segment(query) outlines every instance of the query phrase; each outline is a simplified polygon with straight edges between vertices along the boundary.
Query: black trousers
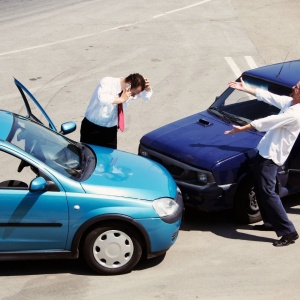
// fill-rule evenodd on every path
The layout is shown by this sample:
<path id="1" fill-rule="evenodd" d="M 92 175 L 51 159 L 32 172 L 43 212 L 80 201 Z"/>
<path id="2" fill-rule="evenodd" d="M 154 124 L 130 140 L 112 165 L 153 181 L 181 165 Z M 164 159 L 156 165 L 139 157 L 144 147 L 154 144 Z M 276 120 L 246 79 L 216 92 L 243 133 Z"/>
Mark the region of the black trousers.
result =
<path id="1" fill-rule="evenodd" d="M 263 158 L 258 153 L 254 161 L 254 169 L 255 185 L 257 196 L 258 203 L 259 205 L 262 218 L 265 224 L 271 224 L 276 232 L 277 236 L 282 236 L 294 232 L 295 228 L 291 221 L 289 220 L 286 212 L 282 204 L 282 202 L 279 196 L 275 191 L 276 183 L 276 176 L 278 167 L 272 160 Z"/>
<path id="2" fill-rule="evenodd" d="M 84 143 L 96 145 L 110 148 L 117 149 L 117 126 L 109 127 L 105 127 L 99 126 L 89 121 L 88 119 L 84 118 L 81 124 L 80 135 L 81 133 L 80 141 Z"/>

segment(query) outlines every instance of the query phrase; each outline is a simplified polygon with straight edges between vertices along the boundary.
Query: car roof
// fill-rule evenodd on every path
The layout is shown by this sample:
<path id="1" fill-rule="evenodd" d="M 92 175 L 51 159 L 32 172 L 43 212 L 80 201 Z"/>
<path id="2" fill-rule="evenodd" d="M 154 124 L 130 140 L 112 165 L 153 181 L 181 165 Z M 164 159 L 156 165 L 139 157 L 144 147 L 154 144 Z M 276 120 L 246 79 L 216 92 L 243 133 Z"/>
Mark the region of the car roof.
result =
<path id="1" fill-rule="evenodd" d="M 265 66 L 250 70 L 244 72 L 241 76 L 246 75 L 254 77 L 263 79 L 270 82 L 278 84 L 283 85 L 290 88 L 297 84 L 300 80 L 300 60 L 295 60 L 291 61 L 283 62 Z"/>
<path id="2" fill-rule="evenodd" d="M 13 123 L 13 114 L 9 112 L 1 110 L 0 111 L 0 140 L 6 140 L 11 130 Z"/>

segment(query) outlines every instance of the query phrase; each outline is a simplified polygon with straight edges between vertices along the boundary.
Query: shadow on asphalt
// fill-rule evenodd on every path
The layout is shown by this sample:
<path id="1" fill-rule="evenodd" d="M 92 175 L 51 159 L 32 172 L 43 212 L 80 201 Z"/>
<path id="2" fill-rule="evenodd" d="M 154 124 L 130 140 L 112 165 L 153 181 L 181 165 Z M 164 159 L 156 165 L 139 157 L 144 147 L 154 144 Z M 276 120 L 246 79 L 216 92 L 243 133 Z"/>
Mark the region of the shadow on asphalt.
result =
<path id="1" fill-rule="evenodd" d="M 0 262 L 0 276 L 19 276 L 48 274 L 61 274 L 65 273 L 67 274 L 84 275 L 91 276 L 96 275 L 81 259 L 77 259 L 75 260 L 46 260 L 24 261 L 14 261 Z"/>
<path id="2" fill-rule="evenodd" d="M 230 239 L 236 239 L 271 243 L 278 238 L 274 232 L 274 239 L 263 236 L 264 232 L 254 231 L 252 235 L 248 230 L 252 230 L 253 225 L 242 225 L 235 222 L 232 211 L 227 211 L 211 213 L 204 213 L 193 210 L 186 210 L 180 230 L 183 231 L 209 231 L 219 236 Z M 50 274 L 63 274 L 63 273 L 76 275 L 99 276 L 90 269 L 85 263 L 83 259 L 77 259 L 75 260 L 48 260 L 26 261 L 14 261 L 0 262 L 0 276 L 16 276 Z M 295 214 L 300 215 L 300 195 L 295 196 L 286 197 L 283 203 L 288 214 Z M 134 271 L 139 271 L 155 267 L 163 261 L 165 255 L 161 255 L 161 256 L 147 260 L 143 259 L 135 266 Z"/>
<path id="3" fill-rule="evenodd" d="M 77 259 L 73 260 L 45 260 L 23 261 L 10 261 L 0 262 L 0 276 L 16 276 L 56 274 L 63 274 L 63 273 L 76 275 L 97 276 L 102 276 L 92 271 L 86 264 L 83 259 Z M 162 262 L 165 258 L 165 254 L 149 259 L 142 258 L 138 264 L 134 267 L 133 271 L 139 271 L 147 269 L 154 267 Z"/>
<path id="4" fill-rule="evenodd" d="M 195 210 L 187 209 L 184 215 L 183 221 L 180 230 L 185 231 L 209 231 L 219 236 L 230 239 L 234 239 L 254 241 L 271 243 L 278 239 L 274 231 L 274 238 L 264 237 L 264 233 L 259 231 L 254 231 L 253 228 L 254 224 L 246 225 L 240 224 L 235 221 L 234 216 L 232 211 L 225 211 L 209 213 L 200 212 Z M 288 214 L 300 214 L 300 194 L 284 198 L 283 204 Z M 253 234 L 251 234 L 251 230 L 253 230 Z M 261 224 L 262 222 L 258 223 Z"/>

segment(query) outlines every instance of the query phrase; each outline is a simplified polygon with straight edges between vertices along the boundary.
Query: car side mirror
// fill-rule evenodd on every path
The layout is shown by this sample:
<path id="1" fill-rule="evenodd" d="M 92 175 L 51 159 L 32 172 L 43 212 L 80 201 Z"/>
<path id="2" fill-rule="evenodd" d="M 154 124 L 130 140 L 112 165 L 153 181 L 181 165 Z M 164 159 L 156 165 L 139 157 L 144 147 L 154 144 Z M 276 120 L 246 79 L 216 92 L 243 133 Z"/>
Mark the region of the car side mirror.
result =
<path id="1" fill-rule="evenodd" d="M 76 123 L 72 121 L 68 121 L 70 122 L 66 122 L 61 125 L 61 129 L 60 133 L 64 135 L 68 134 L 75 131 L 76 129 Z"/>
<path id="2" fill-rule="evenodd" d="M 30 192 L 34 192 L 41 191 L 45 190 L 47 184 L 46 180 L 42 177 L 38 177 L 34 179 L 33 179 L 30 184 L 29 188 Z"/>

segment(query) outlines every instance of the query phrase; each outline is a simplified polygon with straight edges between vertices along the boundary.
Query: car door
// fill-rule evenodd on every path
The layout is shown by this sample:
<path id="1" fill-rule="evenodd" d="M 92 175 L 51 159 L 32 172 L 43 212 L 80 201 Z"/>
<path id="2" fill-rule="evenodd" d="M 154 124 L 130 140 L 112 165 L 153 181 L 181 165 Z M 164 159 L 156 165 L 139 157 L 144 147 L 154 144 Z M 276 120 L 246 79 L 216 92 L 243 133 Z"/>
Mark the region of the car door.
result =
<path id="1" fill-rule="evenodd" d="M 0 170 L 0 251 L 16 251 L 61 250 L 65 249 L 68 231 L 68 207 L 65 193 L 54 180 L 45 170 L 41 170 L 38 165 L 17 156 L 15 152 L 14 155 L 0 146 L 0 161 L 3 167 Z M 30 192 L 29 187 L 32 180 L 39 176 L 44 178 L 50 183 L 51 188 L 46 191 L 42 191 Z"/>
<path id="2" fill-rule="evenodd" d="M 45 111 L 40 104 L 32 94 L 21 82 L 16 79 L 14 79 L 14 81 L 21 94 L 23 100 L 27 111 L 28 117 L 33 120 L 42 124 L 44 123 L 34 115 L 32 111 L 27 98 L 26 95 L 32 100 L 35 105 L 39 110 L 48 122 L 49 126 L 52 130 L 57 131 L 57 130 L 54 124 L 51 120 L 47 113 Z M 43 124 L 46 125 L 48 124 Z"/>
<path id="3" fill-rule="evenodd" d="M 25 105 L 27 112 L 27 117 L 34 121 L 49 127 L 50 128 L 54 131 L 58 132 L 58 131 L 54 124 L 46 112 L 37 100 L 27 88 L 20 82 L 16 79 L 14 79 L 14 81 L 21 95 Z M 60 129 L 60 133 L 64 135 L 68 134 L 76 130 L 76 123 L 72 121 L 70 122 L 66 122 L 62 124 Z M 32 101 L 34 105 L 38 110 L 42 114 L 40 118 L 37 118 L 33 113 L 31 108 L 27 97 Z M 42 116 L 44 122 L 40 121 Z"/>

